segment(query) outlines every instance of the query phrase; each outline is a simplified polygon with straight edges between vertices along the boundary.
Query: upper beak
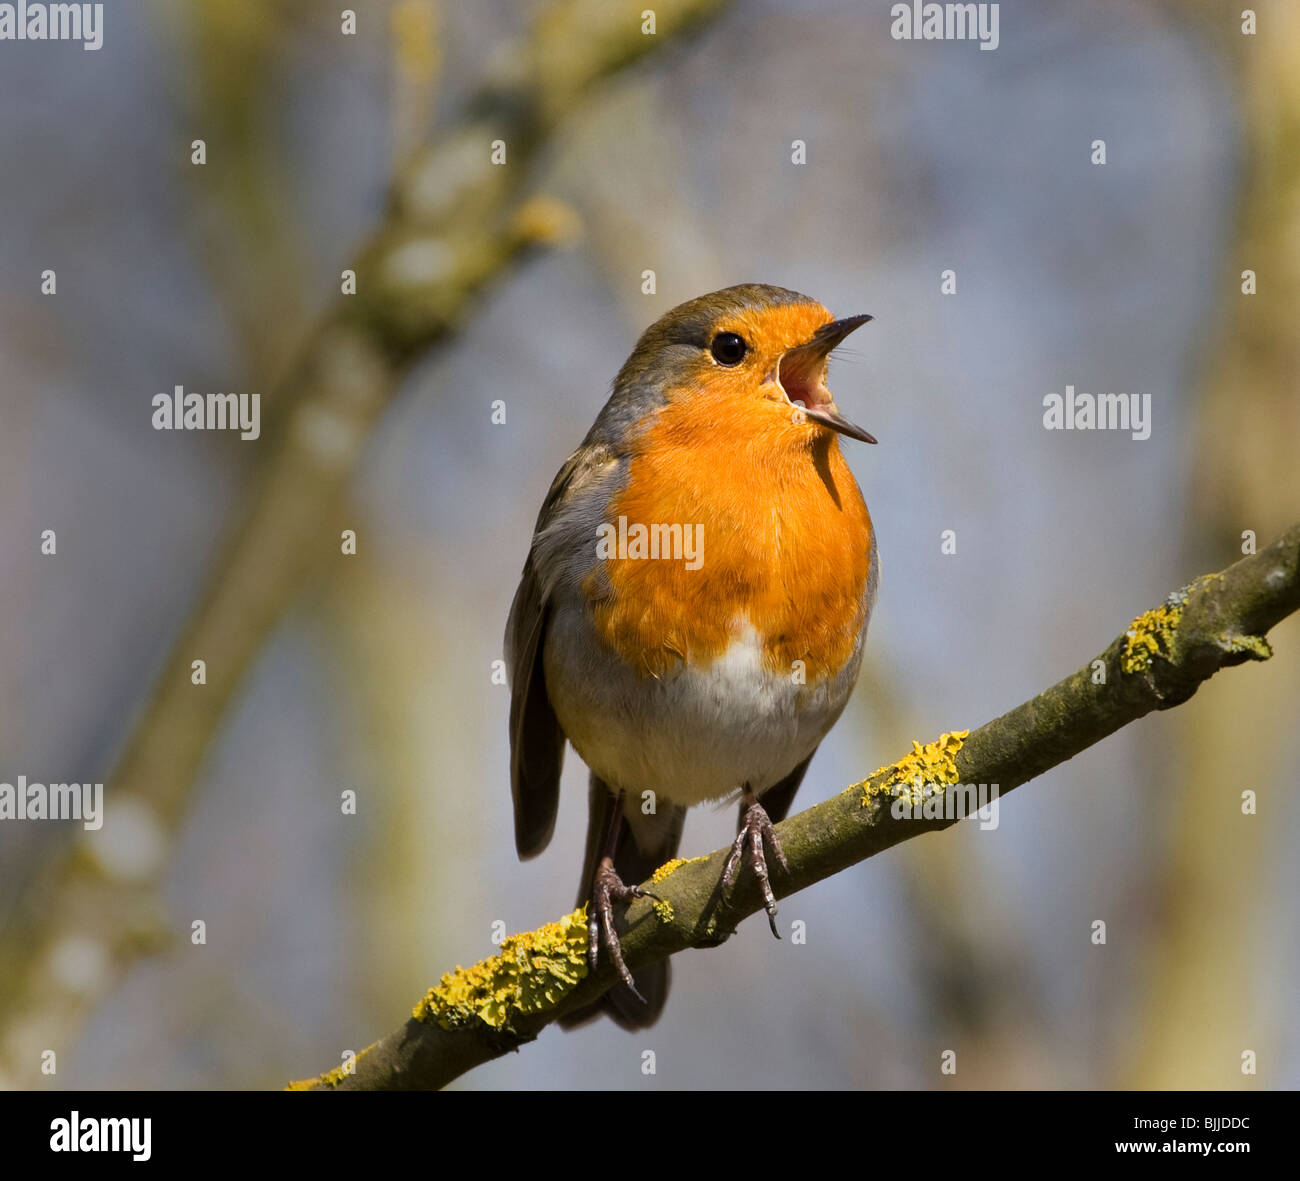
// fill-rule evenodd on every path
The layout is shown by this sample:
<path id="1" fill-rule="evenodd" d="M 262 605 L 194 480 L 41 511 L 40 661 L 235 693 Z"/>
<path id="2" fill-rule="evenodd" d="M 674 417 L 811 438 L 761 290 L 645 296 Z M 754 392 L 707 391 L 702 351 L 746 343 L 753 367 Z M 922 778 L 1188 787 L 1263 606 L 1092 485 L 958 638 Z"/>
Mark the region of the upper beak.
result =
<path id="1" fill-rule="evenodd" d="M 851 332 L 872 319 L 871 315 L 859 315 L 830 322 L 819 328 L 808 342 L 788 350 L 781 358 L 777 367 L 778 382 L 791 403 L 800 407 L 805 416 L 849 437 L 873 444 L 878 441 L 870 434 L 841 416 L 830 392 L 825 385 L 826 362 L 829 355 Z"/>

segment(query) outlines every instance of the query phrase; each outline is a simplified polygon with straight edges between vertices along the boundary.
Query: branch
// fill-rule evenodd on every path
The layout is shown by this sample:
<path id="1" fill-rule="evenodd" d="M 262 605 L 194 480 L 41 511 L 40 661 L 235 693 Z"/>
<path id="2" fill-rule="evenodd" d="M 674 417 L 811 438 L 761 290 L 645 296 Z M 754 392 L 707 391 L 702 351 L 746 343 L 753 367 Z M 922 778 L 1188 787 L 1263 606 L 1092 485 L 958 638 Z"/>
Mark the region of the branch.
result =
<path id="1" fill-rule="evenodd" d="M 1272 655 L 1264 634 L 1300 606 L 1300 522 L 1268 549 L 1196 580 L 1132 622 L 1096 659 L 1037 696 L 972 732 L 950 732 L 838 794 L 776 826 L 790 867 L 774 875 L 773 892 L 783 898 L 908 839 L 951 826 L 957 819 L 910 817 L 894 801 L 936 799 L 952 785 L 996 785 L 1003 795 L 1152 711 L 1180 705 L 1219 669 Z M 548 926 L 507 940 L 498 956 L 442 977 L 403 1027 L 360 1053 L 351 1067 L 289 1085 L 291 1089 L 422 1089 L 442 1087 L 466 1071 L 528 1042 L 559 1016 L 591 1002 L 615 982 L 606 957 L 595 974 L 587 970 L 585 909 Z M 743 873 L 728 897 L 722 897 L 719 884 L 727 848 L 703 857 L 661 867 L 646 884 L 660 899 L 634 901 L 618 923 L 625 958 L 633 971 L 690 947 L 717 945 L 763 903 L 753 876 Z"/>
<path id="2" fill-rule="evenodd" d="M 558 124 L 595 85 L 721 10 L 729 0 L 682 0 L 659 7 L 657 35 L 642 34 L 642 5 L 628 0 L 552 0 L 526 38 L 501 53 L 493 76 L 470 101 L 462 118 L 416 155 L 395 181 L 388 210 L 353 264 L 358 293 L 338 298 L 315 327 L 297 366 L 268 405 L 260 447 L 264 449 L 250 497 L 106 784 L 107 807 L 166 846 L 183 820 L 203 756 L 249 667 L 290 603 L 327 554 L 339 554 L 341 498 L 366 439 L 415 362 L 453 338 L 479 294 L 531 248 L 569 235 L 573 216 L 564 206 L 526 194 L 529 166 Z M 134 959 L 161 946 L 169 928 L 155 901 L 157 882 L 169 866 L 162 855 L 143 865 L 114 848 L 111 826 L 93 840 L 77 843 L 45 866 L 4 929 L 0 950 L 0 1009 L 5 1015 L 3 1076 L 33 1079 L 41 1048 L 66 1045 L 80 1021 Z M 59 972 L 59 949 L 72 944 L 104 966 L 92 982 Z M 197 657 L 208 660 L 207 685 L 193 686 L 189 666 Z M 494 140 L 505 142 L 506 164 L 491 160 Z"/>

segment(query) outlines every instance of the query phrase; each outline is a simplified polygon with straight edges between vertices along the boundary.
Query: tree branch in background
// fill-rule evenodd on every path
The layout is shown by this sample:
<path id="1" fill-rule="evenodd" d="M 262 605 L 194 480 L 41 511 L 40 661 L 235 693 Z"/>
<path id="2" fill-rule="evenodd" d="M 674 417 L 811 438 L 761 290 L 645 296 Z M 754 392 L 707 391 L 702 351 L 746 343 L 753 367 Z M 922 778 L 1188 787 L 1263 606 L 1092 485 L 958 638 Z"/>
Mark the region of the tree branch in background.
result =
<path id="1" fill-rule="evenodd" d="M 183 818 L 202 757 L 247 670 L 311 571 L 340 546 L 337 505 L 366 438 L 415 361 L 451 338 L 482 290 L 530 247 L 569 235 L 573 217 L 563 206 L 524 195 L 529 164 L 558 123 L 600 81 L 725 7 L 728 0 L 683 0 L 657 7 L 657 34 L 642 34 L 642 4 L 604 0 L 558 0 L 542 10 L 530 35 L 501 56 L 499 69 L 437 143 L 420 151 L 395 181 L 388 211 L 355 262 L 356 295 L 341 296 L 312 333 L 298 367 L 268 406 L 263 425 L 264 458 L 245 513 L 212 569 L 205 593 L 174 649 L 106 787 L 106 828 L 45 867 L 0 937 L 0 1007 L 6 1015 L 0 1075 L 15 1083 L 38 1078 L 41 1050 L 66 1046 L 81 1020 L 136 956 L 156 947 L 164 927 L 153 900 L 172 837 Z M 207 685 L 192 686 L 189 666 L 199 653 L 207 659 Z M 505 164 L 493 163 L 492 143 L 504 143 Z"/>
<path id="2" fill-rule="evenodd" d="M 903 841 L 957 823 L 948 808 L 926 819 L 923 800 L 955 795 L 952 785 L 995 785 L 1003 795 L 1154 710 L 1178 706 L 1219 669 L 1271 656 L 1265 633 L 1300 606 L 1300 522 L 1269 548 L 1198 580 L 1139 617 L 1093 661 L 1039 695 L 978 729 L 946 734 L 840 794 L 776 825 L 790 868 L 774 875 L 773 890 L 783 898 Z M 351 1067 L 289 1085 L 294 1089 L 366 1090 L 435 1088 L 531 1040 L 558 1016 L 589 1003 L 616 982 L 606 957 L 596 973 L 588 973 L 585 913 L 580 910 L 545 928 L 506 940 L 500 954 L 467 970 L 458 968 L 427 994 L 403 1027 L 357 1055 Z M 717 944 L 763 905 L 754 877 L 744 873 L 725 899 L 718 885 L 729 848 L 690 861 L 669 863 L 643 885 L 659 897 L 633 902 L 618 924 L 625 959 L 633 971 L 687 948 Z M 893 805 L 904 798 L 918 807 L 909 817 Z"/>

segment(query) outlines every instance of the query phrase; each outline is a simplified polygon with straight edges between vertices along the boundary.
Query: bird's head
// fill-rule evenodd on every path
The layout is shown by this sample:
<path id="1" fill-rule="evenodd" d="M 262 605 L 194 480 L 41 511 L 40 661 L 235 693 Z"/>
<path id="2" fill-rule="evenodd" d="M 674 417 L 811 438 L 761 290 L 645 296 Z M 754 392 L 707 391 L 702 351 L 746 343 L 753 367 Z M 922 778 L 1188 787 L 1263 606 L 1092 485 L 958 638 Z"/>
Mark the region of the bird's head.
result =
<path id="1" fill-rule="evenodd" d="M 825 381 L 830 352 L 851 332 L 872 318 L 866 314 L 836 320 L 825 307 L 810 298 L 782 288 L 751 283 L 710 293 L 673 308 L 646 331 L 616 381 L 616 387 L 651 386 L 671 404 L 688 400 L 703 413 L 729 417 L 744 416 L 754 427 L 790 440 L 811 443 L 829 438 L 832 431 L 872 444 L 877 439 L 842 416 Z"/>

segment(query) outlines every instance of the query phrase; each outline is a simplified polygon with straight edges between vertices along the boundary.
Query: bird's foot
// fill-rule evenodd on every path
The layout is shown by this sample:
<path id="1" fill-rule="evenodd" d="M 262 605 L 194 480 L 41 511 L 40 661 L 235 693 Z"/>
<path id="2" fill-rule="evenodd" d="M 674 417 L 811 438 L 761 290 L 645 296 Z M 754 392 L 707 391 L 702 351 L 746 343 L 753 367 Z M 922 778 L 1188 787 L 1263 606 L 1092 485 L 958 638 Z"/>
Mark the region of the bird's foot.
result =
<path id="1" fill-rule="evenodd" d="M 647 1003 L 635 986 L 633 976 L 624 961 L 619 938 L 614 924 L 613 903 L 631 901 L 639 898 L 656 896 L 636 885 L 626 885 L 617 873 L 609 856 L 601 860 L 594 876 L 588 922 L 589 934 L 589 959 L 592 970 L 597 967 L 600 944 L 603 943 L 623 983 L 640 1002 Z"/>
<path id="2" fill-rule="evenodd" d="M 764 847 L 766 840 L 781 867 L 788 872 L 788 864 L 770 818 L 751 790 L 746 786 L 743 790 L 743 798 L 746 805 L 741 824 L 722 874 L 722 887 L 729 889 L 734 881 L 741 861 L 747 848 L 749 862 L 761 887 L 765 908 L 773 935 L 780 939 L 775 920 L 777 912 L 776 901 L 772 891 Z"/>

